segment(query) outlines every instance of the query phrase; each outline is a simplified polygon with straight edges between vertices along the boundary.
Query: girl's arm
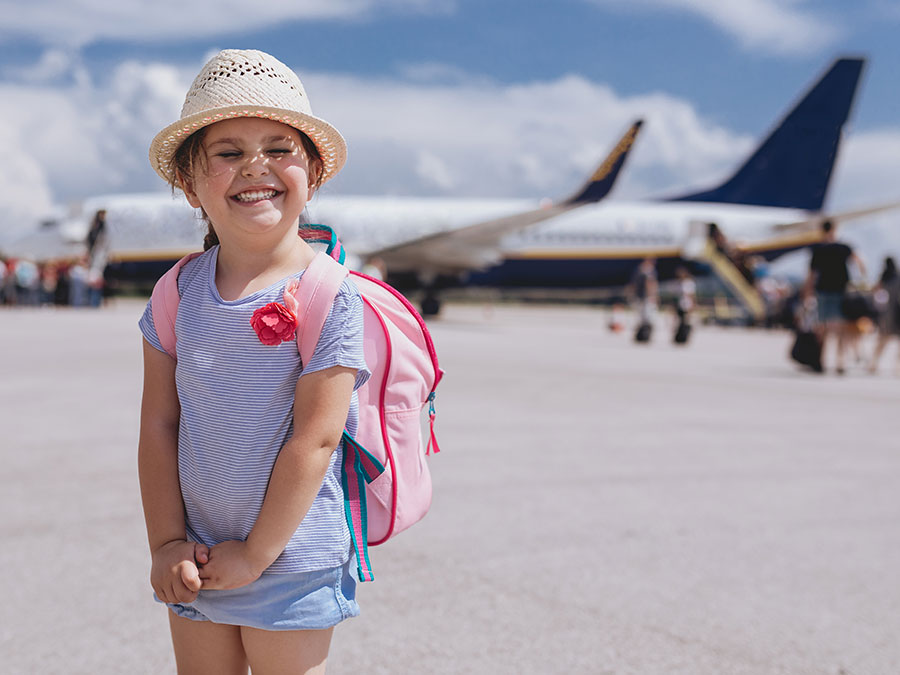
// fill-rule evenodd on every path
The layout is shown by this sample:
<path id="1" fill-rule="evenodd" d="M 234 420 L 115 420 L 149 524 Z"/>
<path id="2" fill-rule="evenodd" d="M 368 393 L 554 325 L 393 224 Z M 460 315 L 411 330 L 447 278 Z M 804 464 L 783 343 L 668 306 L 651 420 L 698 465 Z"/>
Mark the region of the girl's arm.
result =
<path id="1" fill-rule="evenodd" d="M 209 554 L 209 561 L 200 571 L 204 589 L 236 588 L 252 582 L 280 555 L 304 518 L 320 489 L 334 452 L 339 443 L 348 412 L 357 372 L 354 368 L 335 366 L 302 376 L 296 385 L 294 411 L 294 433 L 281 450 L 274 466 L 263 504 L 255 525 L 245 541 L 226 541 L 212 548 Z"/>
<path id="2" fill-rule="evenodd" d="M 206 547 L 186 541 L 184 507 L 179 484 L 177 456 L 180 407 L 175 386 L 175 360 L 154 348 L 145 340 L 143 344 L 144 358 L 144 377 L 138 457 L 138 466 L 142 500 L 152 560 L 151 583 L 158 597 L 165 602 L 189 602 L 195 599 L 201 586 L 196 561 L 206 562 Z"/>

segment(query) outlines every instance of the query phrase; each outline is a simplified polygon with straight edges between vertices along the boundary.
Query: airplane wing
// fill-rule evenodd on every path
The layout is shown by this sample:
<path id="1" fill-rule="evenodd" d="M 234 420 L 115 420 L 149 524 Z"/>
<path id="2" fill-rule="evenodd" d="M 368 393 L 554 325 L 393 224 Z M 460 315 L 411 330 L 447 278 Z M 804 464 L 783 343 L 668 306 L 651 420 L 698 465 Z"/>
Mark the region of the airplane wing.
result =
<path id="1" fill-rule="evenodd" d="M 596 202 L 607 196 L 614 185 L 644 120 L 637 120 L 628 129 L 610 153 L 591 175 L 582 187 L 567 199 L 557 204 L 549 203 L 532 210 L 470 225 L 462 228 L 436 233 L 371 252 L 370 257 L 380 257 L 391 271 L 426 270 L 435 273 L 455 273 L 488 267 L 499 262 L 501 258 L 500 243 L 503 237 L 583 205 Z"/>
<path id="2" fill-rule="evenodd" d="M 507 217 L 478 223 L 455 230 L 433 234 L 373 252 L 370 257 L 380 257 L 390 271 L 427 270 L 433 273 L 451 274 L 473 269 L 482 269 L 498 263 L 503 258 L 498 244 L 506 235 L 553 217 L 581 205 L 572 203 L 565 203 L 518 213 Z"/>
<path id="3" fill-rule="evenodd" d="M 893 209 L 900 208 L 900 200 L 867 208 L 830 214 L 824 213 L 817 214 L 809 219 L 794 222 L 775 225 L 773 229 L 781 233 L 805 233 L 820 229 L 822 223 L 827 220 L 837 224 L 869 215 Z"/>

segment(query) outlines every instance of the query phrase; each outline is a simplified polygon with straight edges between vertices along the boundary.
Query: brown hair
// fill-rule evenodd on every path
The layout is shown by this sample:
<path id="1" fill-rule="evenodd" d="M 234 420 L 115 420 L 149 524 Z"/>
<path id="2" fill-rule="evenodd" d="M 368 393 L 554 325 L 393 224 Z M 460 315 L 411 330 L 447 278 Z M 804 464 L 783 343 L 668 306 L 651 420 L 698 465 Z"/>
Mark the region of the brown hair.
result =
<path id="1" fill-rule="evenodd" d="M 176 151 L 173 157 L 173 177 L 170 183 L 172 190 L 179 189 L 184 190 L 185 185 L 190 186 L 195 176 L 195 168 L 199 165 L 202 170 L 206 171 L 206 156 L 203 150 L 203 141 L 208 127 L 203 127 L 187 138 Z M 298 130 L 302 146 L 310 160 L 310 169 L 315 172 L 315 181 L 312 187 L 314 191 L 320 187 L 323 181 L 324 171 L 324 163 L 317 147 L 306 134 Z M 208 250 L 219 243 L 218 238 L 210 219 L 201 207 L 202 218 L 207 224 L 208 230 L 203 242 L 204 251 Z"/>

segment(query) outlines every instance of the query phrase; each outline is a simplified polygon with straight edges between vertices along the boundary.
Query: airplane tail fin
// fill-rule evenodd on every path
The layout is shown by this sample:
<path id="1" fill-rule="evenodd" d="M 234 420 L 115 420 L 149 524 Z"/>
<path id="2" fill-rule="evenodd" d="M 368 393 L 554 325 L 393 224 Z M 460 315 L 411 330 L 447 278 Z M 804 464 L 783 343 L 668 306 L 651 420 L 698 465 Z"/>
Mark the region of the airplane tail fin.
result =
<path id="1" fill-rule="evenodd" d="M 811 211 L 820 211 L 824 202 L 841 138 L 842 128 L 849 115 L 865 60 L 861 58 L 842 58 L 835 61 L 829 69 L 790 111 L 733 176 L 717 187 L 701 192 L 673 198 L 667 201 L 717 202 L 803 209 Z"/>
<path id="2" fill-rule="evenodd" d="M 632 124 L 607 157 L 587 181 L 584 186 L 564 203 L 570 205 L 589 203 L 598 201 L 604 198 L 611 190 L 644 121 L 639 119 Z"/>

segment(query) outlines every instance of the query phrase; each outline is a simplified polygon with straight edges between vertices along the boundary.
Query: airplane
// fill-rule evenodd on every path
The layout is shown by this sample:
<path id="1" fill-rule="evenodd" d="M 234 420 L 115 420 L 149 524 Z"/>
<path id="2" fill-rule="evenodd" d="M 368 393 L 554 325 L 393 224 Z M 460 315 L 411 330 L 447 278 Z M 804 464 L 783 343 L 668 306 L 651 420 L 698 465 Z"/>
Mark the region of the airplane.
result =
<path id="1" fill-rule="evenodd" d="M 899 206 L 890 204 L 843 213 L 826 213 L 823 209 L 843 131 L 855 98 L 866 59 L 848 56 L 837 59 L 788 112 L 733 175 L 717 186 L 687 194 L 639 202 L 622 202 L 606 200 L 643 123 L 635 122 L 578 193 L 558 203 L 519 200 L 481 200 L 397 197 L 352 197 L 333 194 L 309 205 L 310 221 L 331 226 L 338 234 L 355 267 L 376 257 L 387 266 L 389 281 L 404 290 L 415 286 L 426 290 L 422 313 L 431 314 L 439 310 L 438 290 L 458 284 L 527 287 L 620 287 L 628 282 L 636 266 L 646 257 L 656 258 L 660 279 L 670 278 L 678 266 L 688 264 L 697 273 L 716 273 L 758 316 L 760 303 L 732 260 L 710 245 L 711 224 L 731 242 L 731 253 L 759 255 L 768 260 L 819 241 L 819 225 L 825 218 L 838 222 Z M 86 201 L 82 212 L 88 217 L 98 208 L 107 208 L 110 233 L 109 259 L 113 277 L 155 279 L 179 256 L 196 248 L 204 226 L 182 200 L 155 195 L 98 198 Z"/>
<path id="2" fill-rule="evenodd" d="M 899 206 L 898 202 L 836 214 L 822 211 L 844 129 L 851 110 L 866 59 L 848 56 L 836 59 L 728 179 L 713 188 L 648 201 L 632 202 L 605 200 L 564 213 L 533 227 L 512 227 L 495 238 L 501 228 L 492 223 L 456 229 L 450 227 L 390 246 L 384 242 L 377 253 L 396 279 L 408 274 L 407 284 L 424 281 L 433 288 L 454 285 L 462 277 L 465 284 L 498 287 L 539 287 L 594 288 L 626 286 L 642 259 L 655 257 L 660 280 L 671 279 L 682 264 L 698 274 L 715 273 L 756 318 L 762 318 L 764 305 L 750 284 L 739 259 L 754 255 L 770 262 L 784 254 L 819 242 L 823 220 L 837 223 Z M 365 236 L 363 211 L 349 218 L 339 209 L 330 213 L 324 203 L 319 218 L 336 229 L 349 250 Z M 716 230 L 729 241 L 729 254 L 713 245 L 709 233 Z M 431 308 L 437 308 L 432 294 Z"/>
<path id="3" fill-rule="evenodd" d="M 644 122 L 639 119 L 633 122 L 609 154 L 577 191 L 558 203 L 542 200 L 351 197 L 329 195 L 321 213 L 316 203 L 307 206 L 309 222 L 329 222 L 332 218 L 343 223 L 354 222 L 343 247 L 351 253 L 347 263 L 358 269 L 370 257 L 382 250 L 429 233 L 475 228 L 493 232 L 494 242 L 504 233 L 535 224 L 604 199 L 612 189 Z M 140 286 L 152 285 L 176 260 L 199 247 L 207 228 L 198 211 L 188 205 L 182 194 L 145 193 L 102 195 L 83 200 L 74 216 L 43 222 L 40 234 L 32 233 L 11 246 L 7 253 L 24 257 L 74 257 L 73 251 L 83 244 L 92 218 L 98 210 L 105 210 L 108 235 L 102 254 L 93 264 L 106 267 L 106 278 Z"/>

